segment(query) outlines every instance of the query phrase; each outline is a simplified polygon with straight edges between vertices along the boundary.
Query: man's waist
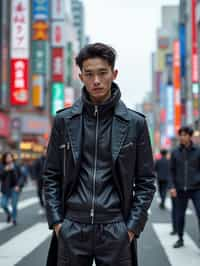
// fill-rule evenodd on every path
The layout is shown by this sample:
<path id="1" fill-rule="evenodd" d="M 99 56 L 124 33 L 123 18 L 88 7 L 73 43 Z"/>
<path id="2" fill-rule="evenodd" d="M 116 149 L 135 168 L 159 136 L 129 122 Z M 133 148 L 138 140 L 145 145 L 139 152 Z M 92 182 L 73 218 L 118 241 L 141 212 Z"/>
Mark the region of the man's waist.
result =
<path id="1" fill-rule="evenodd" d="M 94 224 L 99 223 L 109 223 L 122 221 L 124 220 L 123 217 L 122 213 L 120 209 L 116 209 L 102 210 L 94 209 L 94 212 L 91 211 L 91 209 L 86 210 L 86 209 L 78 209 L 67 208 L 65 216 L 70 219 L 78 222 L 85 223 L 92 223 L 92 220 Z M 93 219 L 92 217 L 93 214 Z"/>

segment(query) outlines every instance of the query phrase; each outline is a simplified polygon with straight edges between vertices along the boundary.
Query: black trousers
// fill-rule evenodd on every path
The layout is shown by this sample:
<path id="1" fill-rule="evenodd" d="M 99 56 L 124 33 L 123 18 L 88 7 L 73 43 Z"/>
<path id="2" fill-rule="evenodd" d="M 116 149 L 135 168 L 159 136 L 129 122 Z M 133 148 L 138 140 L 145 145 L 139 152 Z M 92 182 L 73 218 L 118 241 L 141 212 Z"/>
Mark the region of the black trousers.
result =
<path id="1" fill-rule="evenodd" d="M 177 226 L 178 234 L 179 238 L 182 238 L 183 236 L 185 221 L 185 214 L 187 207 L 189 199 L 191 199 L 194 205 L 198 221 L 199 226 L 200 228 L 200 190 L 191 190 L 189 191 L 178 191 L 177 198 L 177 220 Z"/>
<path id="2" fill-rule="evenodd" d="M 165 201 L 167 193 L 168 185 L 168 181 L 158 181 L 158 188 L 161 200 L 161 202 L 164 206 L 165 202 Z"/>
<path id="3" fill-rule="evenodd" d="M 84 224 L 72 221 L 66 218 L 60 230 L 58 240 L 58 259 L 57 266 L 92 266 L 94 258 L 96 266 L 131 266 L 131 252 L 130 243 L 126 226 L 124 222 L 118 222 L 107 224 Z"/>

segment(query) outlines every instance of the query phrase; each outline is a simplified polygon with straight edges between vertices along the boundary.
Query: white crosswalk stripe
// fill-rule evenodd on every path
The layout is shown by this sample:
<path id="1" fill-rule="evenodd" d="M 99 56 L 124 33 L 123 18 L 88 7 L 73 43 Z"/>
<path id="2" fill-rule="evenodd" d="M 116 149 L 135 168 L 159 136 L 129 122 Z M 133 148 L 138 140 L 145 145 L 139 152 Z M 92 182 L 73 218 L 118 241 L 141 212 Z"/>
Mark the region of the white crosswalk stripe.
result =
<path id="1" fill-rule="evenodd" d="M 177 236 L 170 236 L 169 233 L 171 229 L 171 224 L 165 223 L 156 223 L 152 225 L 160 242 L 167 256 L 169 261 L 172 266 L 199 266 L 200 260 L 200 251 L 196 244 L 195 243 L 187 233 L 185 233 L 184 238 L 185 246 L 181 248 L 177 249 L 173 248 L 173 243 L 177 240 Z"/>
<path id="2" fill-rule="evenodd" d="M 12 226 L 12 224 L 11 223 L 7 223 L 3 222 L 5 223 L 0 223 L 0 231 L 4 230 Z"/>
<path id="3" fill-rule="evenodd" d="M 38 246 L 43 242 L 51 235 L 51 231 L 49 231 L 46 223 L 37 223 L 37 224 L 33 226 L 21 233 L 16 236 L 4 244 L 0 246 L 0 265 L 7 266 L 13 266 L 34 250 Z M 23 243 L 24 244 L 19 244 L 19 243 Z"/>
<path id="4" fill-rule="evenodd" d="M 31 206 L 38 203 L 39 202 L 37 197 L 31 197 L 33 198 L 26 199 L 19 202 L 18 206 L 18 210 L 23 210 L 23 209 Z M 0 209 L 0 213 L 3 213 L 3 211 L 4 210 Z"/>

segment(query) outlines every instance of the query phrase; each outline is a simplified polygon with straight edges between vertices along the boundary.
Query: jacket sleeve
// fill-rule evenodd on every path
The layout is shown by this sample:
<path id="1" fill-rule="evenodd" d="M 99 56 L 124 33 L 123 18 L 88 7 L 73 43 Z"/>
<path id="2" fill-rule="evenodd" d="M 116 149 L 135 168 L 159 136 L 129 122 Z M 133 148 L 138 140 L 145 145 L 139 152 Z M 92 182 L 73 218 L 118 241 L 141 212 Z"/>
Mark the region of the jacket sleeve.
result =
<path id="1" fill-rule="evenodd" d="M 52 129 L 50 138 L 47 150 L 47 156 L 43 174 L 44 196 L 45 194 L 46 211 L 48 224 L 50 229 L 52 229 L 54 224 L 57 224 L 63 221 L 62 206 L 62 175 L 61 160 L 61 156 L 59 150 L 59 145 L 61 136 L 60 121 L 56 115 Z"/>
<path id="2" fill-rule="evenodd" d="M 143 230 L 147 220 L 148 214 L 148 209 L 152 201 L 155 190 L 155 181 L 154 166 L 152 152 L 149 135 L 146 120 L 144 119 L 143 125 L 138 137 L 136 145 L 136 166 L 135 175 L 134 194 L 131 211 L 127 223 L 127 228 L 135 233 L 137 238 Z"/>

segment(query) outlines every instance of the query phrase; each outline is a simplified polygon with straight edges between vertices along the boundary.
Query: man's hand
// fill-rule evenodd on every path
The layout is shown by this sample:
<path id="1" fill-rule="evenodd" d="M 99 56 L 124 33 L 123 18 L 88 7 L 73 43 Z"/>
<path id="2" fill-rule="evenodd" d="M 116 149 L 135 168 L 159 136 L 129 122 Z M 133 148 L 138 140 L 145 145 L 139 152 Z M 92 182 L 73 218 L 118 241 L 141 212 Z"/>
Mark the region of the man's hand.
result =
<path id="1" fill-rule="evenodd" d="M 15 186 L 14 189 L 15 192 L 19 192 L 20 191 L 20 187 L 19 186 Z"/>
<path id="2" fill-rule="evenodd" d="M 171 188 L 173 189 L 170 189 L 170 194 L 172 198 L 175 198 L 177 195 L 176 189 L 175 188 Z"/>
<path id="3" fill-rule="evenodd" d="M 129 240 L 131 243 L 135 235 L 132 231 L 128 231 Z"/>
<path id="4" fill-rule="evenodd" d="M 59 224 L 54 225 L 54 229 L 57 237 L 59 236 L 59 234 L 62 224 L 61 223 Z"/>

